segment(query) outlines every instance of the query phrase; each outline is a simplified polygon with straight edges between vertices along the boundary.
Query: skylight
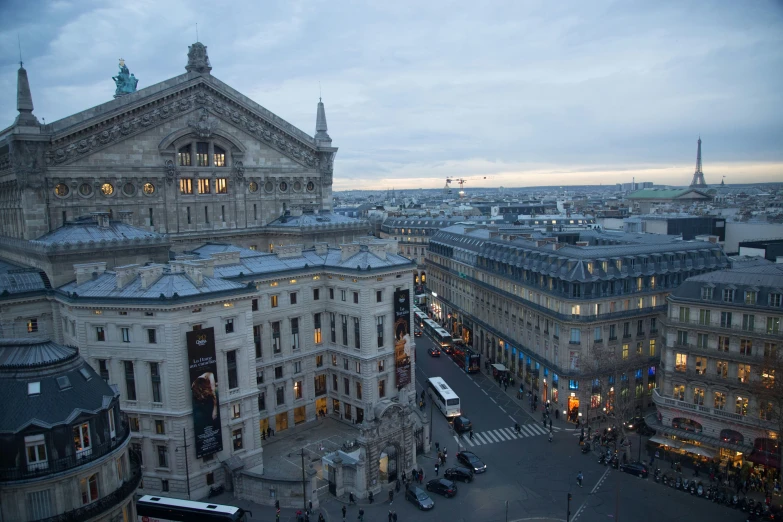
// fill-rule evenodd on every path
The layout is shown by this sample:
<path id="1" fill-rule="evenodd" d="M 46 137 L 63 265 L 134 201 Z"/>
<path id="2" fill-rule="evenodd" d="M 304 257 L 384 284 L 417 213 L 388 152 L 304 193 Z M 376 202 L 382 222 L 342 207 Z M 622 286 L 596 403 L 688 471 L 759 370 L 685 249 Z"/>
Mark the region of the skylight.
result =
<path id="1" fill-rule="evenodd" d="M 36 395 L 40 394 L 40 382 L 28 382 L 28 395 Z"/>

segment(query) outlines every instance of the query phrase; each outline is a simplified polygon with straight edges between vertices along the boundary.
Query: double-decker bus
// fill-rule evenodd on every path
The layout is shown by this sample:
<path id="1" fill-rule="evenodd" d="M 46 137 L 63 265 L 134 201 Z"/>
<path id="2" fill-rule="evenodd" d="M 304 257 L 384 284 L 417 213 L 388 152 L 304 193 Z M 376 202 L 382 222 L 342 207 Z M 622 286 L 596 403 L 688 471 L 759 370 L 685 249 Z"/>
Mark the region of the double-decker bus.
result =
<path id="1" fill-rule="evenodd" d="M 458 366 L 463 369 L 467 373 L 475 373 L 480 371 L 480 354 L 475 353 L 473 350 L 460 340 L 454 340 L 451 356 Z"/>
<path id="2" fill-rule="evenodd" d="M 206 503 L 148 495 L 144 495 L 136 502 L 137 512 L 137 522 L 199 521 L 210 522 L 247 522 L 247 513 L 252 516 L 252 512 L 244 510 L 238 507 L 210 503 Z"/>
<path id="3" fill-rule="evenodd" d="M 450 334 L 437 323 L 431 319 L 426 319 L 424 322 L 424 331 L 444 350 L 449 354 L 451 350 L 452 338 Z"/>
<path id="4" fill-rule="evenodd" d="M 433 377 L 428 379 L 428 392 L 433 402 L 447 418 L 455 417 L 461 415 L 460 404 L 460 399 L 441 377 Z"/>

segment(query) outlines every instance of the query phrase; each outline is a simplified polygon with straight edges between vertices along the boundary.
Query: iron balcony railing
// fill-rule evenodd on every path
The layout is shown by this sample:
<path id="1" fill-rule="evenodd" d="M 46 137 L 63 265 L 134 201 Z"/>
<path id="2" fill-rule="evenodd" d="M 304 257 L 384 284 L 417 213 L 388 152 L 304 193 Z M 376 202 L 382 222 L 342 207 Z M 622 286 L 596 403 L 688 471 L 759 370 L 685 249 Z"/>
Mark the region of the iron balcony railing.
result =
<path id="1" fill-rule="evenodd" d="M 0 469 L 0 482 L 7 482 L 41 477 L 52 474 L 69 471 L 99 459 L 119 448 L 129 436 L 130 432 L 128 424 L 123 422 L 119 424 L 115 439 L 106 442 L 98 445 L 94 445 L 87 451 L 57 459 L 50 459 L 46 462 L 30 465 L 24 464 L 20 467 Z"/>
<path id="2" fill-rule="evenodd" d="M 129 478 L 116 490 L 92 503 L 81 507 L 55 516 L 42 519 L 38 522 L 83 522 L 94 518 L 110 510 L 121 506 L 122 502 L 133 494 L 138 487 L 142 477 L 141 467 L 138 460 L 132 452 L 129 452 L 131 467 Z"/>

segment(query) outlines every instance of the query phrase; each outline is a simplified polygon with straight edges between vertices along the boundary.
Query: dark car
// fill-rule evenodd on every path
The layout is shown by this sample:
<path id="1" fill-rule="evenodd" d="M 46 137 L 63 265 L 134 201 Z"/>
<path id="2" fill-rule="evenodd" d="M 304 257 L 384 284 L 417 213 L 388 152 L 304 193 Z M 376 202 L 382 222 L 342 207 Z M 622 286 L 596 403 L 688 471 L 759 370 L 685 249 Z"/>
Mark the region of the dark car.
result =
<path id="1" fill-rule="evenodd" d="M 422 330 L 417 327 L 415 327 L 414 330 L 414 337 L 421 337 L 422 335 Z"/>
<path id="2" fill-rule="evenodd" d="M 472 424 L 470 420 L 466 417 L 460 415 L 454 418 L 453 423 L 453 427 L 456 432 L 460 433 L 470 431 Z"/>
<path id="3" fill-rule="evenodd" d="M 472 469 L 474 473 L 483 473 L 487 470 L 487 466 L 474 453 L 467 451 L 462 452 L 458 452 L 456 456 L 458 461 L 466 466 L 470 469 Z"/>
<path id="4" fill-rule="evenodd" d="M 441 478 L 439 479 L 431 479 L 426 485 L 427 491 L 435 492 L 448 498 L 455 496 L 457 493 L 457 489 L 455 483 L 445 478 Z"/>
<path id="5" fill-rule="evenodd" d="M 471 469 L 464 467 L 456 467 L 452 468 L 445 469 L 444 476 L 445 478 L 451 480 L 456 481 L 458 480 L 467 483 L 472 482 L 473 478 L 473 472 Z"/>
<path id="6" fill-rule="evenodd" d="M 420 488 L 413 485 L 408 485 L 406 489 L 405 496 L 406 500 L 411 502 L 421 510 L 431 510 L 434 506 L 434 502 L 425 491 Z"/>
<path id="7" fill-rule="evenodd" d="M 447 354 L 452 354 L 453 350 L 453 348 L 451 345 L 447 345 L 442 347 L 444 352 Z"/>
<path id="8" fill-rule="evenodd" d="M 648 469 L 646 465 L 639 462 L 632 462 L 627 464 L 620 464 L 619 469 L 621 471 L 638 476 L 642 478 L 647 478 L 648 474 Z"/>
<path id="9" fill-rule="evenodd" d="M 639 433 L 644 436 L 652 436 L 656 432 L 646 424 L 644 417 L 637 416 L 624 423 L 625 429 L 631 431 L 635 431 Z"/>
<path id="10" fill-rule="evenodd" d="M 439 357 L 441 353 L 441 351 L 436 347 L 432 347 L 428 348 L 428 354 L 433 357 Z"/>

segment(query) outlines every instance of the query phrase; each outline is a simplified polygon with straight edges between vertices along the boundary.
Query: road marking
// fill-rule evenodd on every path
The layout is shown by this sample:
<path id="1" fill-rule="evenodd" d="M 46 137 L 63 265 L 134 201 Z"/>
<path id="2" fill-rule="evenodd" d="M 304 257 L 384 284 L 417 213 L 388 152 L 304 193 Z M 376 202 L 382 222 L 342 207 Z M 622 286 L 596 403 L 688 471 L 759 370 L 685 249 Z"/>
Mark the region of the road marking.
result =
<path id="1" fill-rule="evenodd" d="M 490 397 L 490 399 L 492 402 L 497 404 L 497 403 L 494 398 Z"/>
<path id="2" fill-rule="evenodd" d="M 507 412 L 505 411 L 507 410 L 503 409 L 503 407 L 499 406 L 499 409 L 505 413 Z"/>
<path id="3" fill-rule="evenodd" d="M 481 435 L 480 433 L 476 433 L 474 434 L 474 438 L 477 442 L 477 445 L 482 445 L 487 443 Z"/>
<path id="4" fill-rule="evenodd" d="M 484 432 L 484 436 L 489 439 L 493 442 L 501 442 L 501 440 L 498 440 L 494 434 L 490 431 L 486 431 L 488 432 Z"/>
<path id="5" fill-rule="evenodd" d="M 509 415 L 509 417 L 511 420 L 516 422 L 516 420 L 513 416 Z"/>
<path id="6" fill-rule="evenodd" d="M 611 468 L 607 468 L 592 490 L 591 489 L 590 495 L 593 495 L 599 488 L 609 472 Z M 589 499 L 589 495 L 580 506 L 574 514 L 571 520 L 575 522 L 577 518 L 581 513 L 585 507 Z"/>
<path id="7" fill-rule="evenodd" d="M 454 435 L 453 436 L 457 444 L 458 449 L 460 445 L 460 441 L 457 435 L 456 434 Z"/>
<path id="8" fill-rule="evenodd" d="M 538 435 L 539 434 L 529 428 L 529 425 L 524 424 L 520 426 L 521 430 L 522 431 L 526 433 L 526 436 L 534 435 Z"/>
<path id="9" fill-rule="evenodd" d="M 482 387 L 481 391 L 486 395 L 490 395 L 486 392 L 486 389 L 485 391 Z"/>

